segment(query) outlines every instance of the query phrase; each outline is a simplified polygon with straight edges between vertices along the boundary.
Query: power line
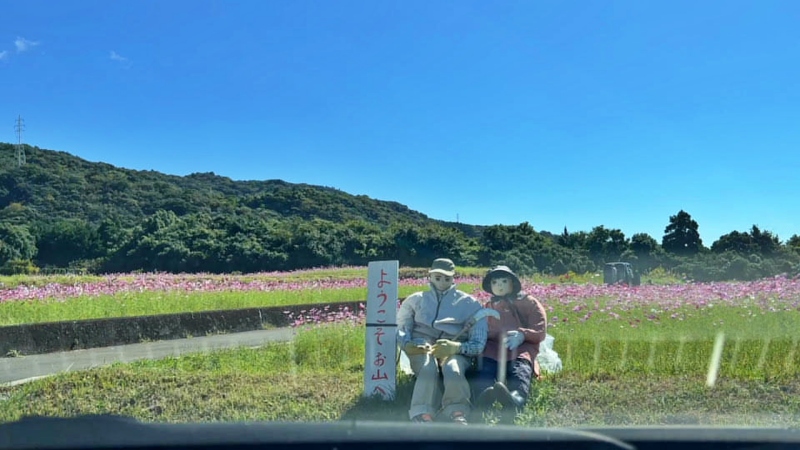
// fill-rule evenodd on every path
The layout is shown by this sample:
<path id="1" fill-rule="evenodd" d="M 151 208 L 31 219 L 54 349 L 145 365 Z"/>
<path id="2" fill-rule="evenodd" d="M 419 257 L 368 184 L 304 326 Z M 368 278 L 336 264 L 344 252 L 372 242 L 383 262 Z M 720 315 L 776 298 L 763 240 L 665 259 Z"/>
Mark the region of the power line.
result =
<path id="1" fill-rule="evenodd" d="M 19 115 L 16 121 L 15 128 L 18 141 L 16 147 L 16 154 L 18 165 L 20 167 L 26 164 L 26 156 L 22 138 L 24 129 L 24 120 Z"/>

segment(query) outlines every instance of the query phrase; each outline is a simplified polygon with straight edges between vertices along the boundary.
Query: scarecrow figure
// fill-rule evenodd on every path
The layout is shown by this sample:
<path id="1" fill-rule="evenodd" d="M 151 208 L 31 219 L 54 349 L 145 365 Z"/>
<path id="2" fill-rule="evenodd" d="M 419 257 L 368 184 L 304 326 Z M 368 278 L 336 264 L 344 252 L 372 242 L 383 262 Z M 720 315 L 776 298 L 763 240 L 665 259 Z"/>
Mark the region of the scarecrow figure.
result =
<path id="1" fill-rule="evenodd" d="M 398 335 L 398 344 L 408 357 L 413 372 L 416 378 L 408 416 L 414 422 L 431 423 L 439 412 L 448 420 L 460 424 L 467 424 L 467 416 L 470 412 L 471 389 L 466 374 L 474 359 L 482 355 L 487 337 L 487 320 L 480 314 L 482 309 L 480 302 L 473 297 L 457 289 L 454 283 L 455 265 L 450 259 L 441 258 L 434 261 L 429 272 L 430 290 L 412 294 L 403 301 L 397 315 Z"/>
<path id="2" fill-rule="evenodd" d="M 490 406 L 497 400 L 506 408 L 523 408 L 528 399 L 532 379 L 540 379 L 540 368 L 537 360 L 540 344 L 546 338 L 547 324 L 547 316 L 543 305 L 535 298 L 523 292 L 519 278 L 509 267 L 500 265 L 493 268 L 486 274 L 482 282 L 482 289 L 493 295 L 485 306 L 499 312 L 499 320 L 493 320 L 488 323 L 488 337 L 482 357 L 479 372 L 470 378 L 477 398 L 475 405 L 482 408 Z"/>

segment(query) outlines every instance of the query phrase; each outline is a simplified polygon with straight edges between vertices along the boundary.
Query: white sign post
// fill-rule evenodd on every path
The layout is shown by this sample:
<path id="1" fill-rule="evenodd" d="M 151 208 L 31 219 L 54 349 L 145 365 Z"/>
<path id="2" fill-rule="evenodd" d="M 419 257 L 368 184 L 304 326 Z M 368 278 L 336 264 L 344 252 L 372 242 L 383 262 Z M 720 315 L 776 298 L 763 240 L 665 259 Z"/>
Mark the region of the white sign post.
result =
<path id="1" fill-rule="evenodd" d="M 366 354 L 364 380 L 364 395 L 368 397 L 379 395 L 385 400 L 391 400 L 395 399 L 396 381 L 396 323 L 398 295 L 399 261 L 375 261 L 368 264 L 368 295 L 366 305 Z"/>

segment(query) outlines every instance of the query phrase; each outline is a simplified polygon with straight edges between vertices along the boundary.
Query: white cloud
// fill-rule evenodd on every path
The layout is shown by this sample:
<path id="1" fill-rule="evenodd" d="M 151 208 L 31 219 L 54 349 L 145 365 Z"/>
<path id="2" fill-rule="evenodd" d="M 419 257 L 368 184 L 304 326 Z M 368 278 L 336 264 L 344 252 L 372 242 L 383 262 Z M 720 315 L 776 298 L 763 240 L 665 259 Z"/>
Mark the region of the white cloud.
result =
<path id="1" fill-rule="evenodd" d="M 39 45 L 39 42 L 32 41 L 25 39 L 21 37 L 17 37 L 17 38 L 14 42 L 17 52 L 22 52 L 26 51 L 35 46 Z"/>
<path id="2" fill-rule="evenodd" d="M 124 57 L 123 57 L 114 51 L 111 51 L 110 53 L 110 57 L 112 60 L 119 61 L 128 61 L 128 59 Z"/>
<path id="3" fill-rule="evenodd" d="M 8 52 L 4 50 L 5 51 L 0 51 L 0 60 L 6 59 Z"/>
<path id="4" fill-rule="evenodd" d="M 114 51 L 110 51 L 110 55 L 109 56 L 111 60 L 120 62 L 126 68 L 130 67 L 132 65 L 131 61 L 127 58 L 122 56 Z"/>

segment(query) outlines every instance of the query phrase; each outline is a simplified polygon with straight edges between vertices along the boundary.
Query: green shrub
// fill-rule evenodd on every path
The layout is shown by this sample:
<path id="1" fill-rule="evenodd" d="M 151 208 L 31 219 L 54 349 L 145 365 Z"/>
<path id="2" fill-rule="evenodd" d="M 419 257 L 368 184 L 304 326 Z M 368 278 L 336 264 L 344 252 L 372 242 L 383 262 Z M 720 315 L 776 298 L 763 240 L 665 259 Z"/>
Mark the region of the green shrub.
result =
<path id="1" fill-rule="evenodd" d="M 39 269 L 32 261 L 26 260 L 12 260 L 7 262 L 2 266 L 0 268 L 0 274 L 7 275 L 33 275 L 39 273 Z"/>

